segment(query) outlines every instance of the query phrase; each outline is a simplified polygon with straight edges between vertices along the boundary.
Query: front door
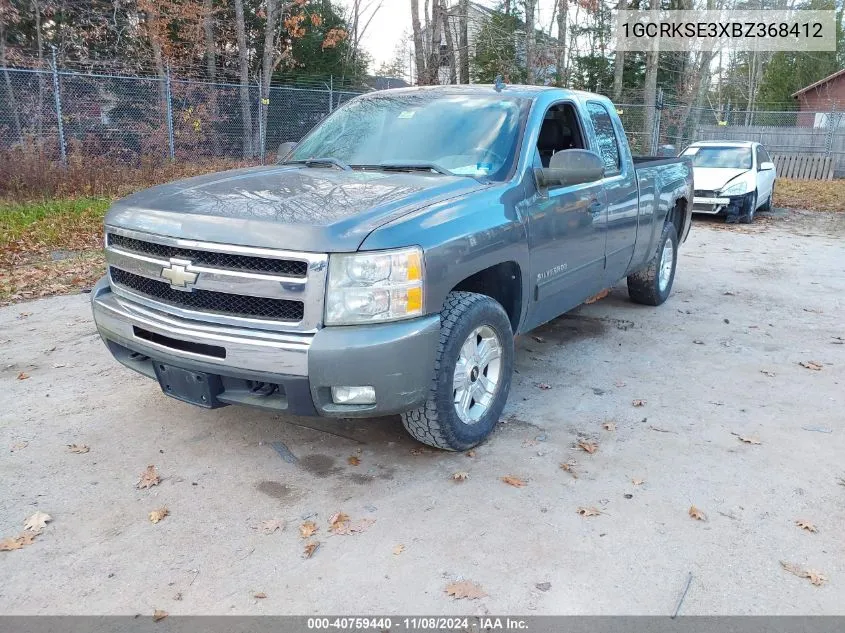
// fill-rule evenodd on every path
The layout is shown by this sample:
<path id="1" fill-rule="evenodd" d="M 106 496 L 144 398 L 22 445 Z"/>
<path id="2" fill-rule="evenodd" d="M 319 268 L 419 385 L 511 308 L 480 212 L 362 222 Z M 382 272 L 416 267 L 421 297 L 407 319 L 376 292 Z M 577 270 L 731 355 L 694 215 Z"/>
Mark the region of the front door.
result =
<path id="1" fill-rule="evenodd" d="M 531 291 L 531 309 L 527 319 L 529 329 L 545 322 L 575 307 L 602 288 L 604 278 L 607 207 L 603 183 L 599 182 L 553 188 L 545 192 L 536 191 L 527 201 L 528 233 L 530 251 Z M 535 154 L 535 167 L 547 167 L 551 154 L 569 149 L 586 149 L 584 127 L 572 102 L 562 102 L 552 106 L 547 113 L 540 131 Z"/>

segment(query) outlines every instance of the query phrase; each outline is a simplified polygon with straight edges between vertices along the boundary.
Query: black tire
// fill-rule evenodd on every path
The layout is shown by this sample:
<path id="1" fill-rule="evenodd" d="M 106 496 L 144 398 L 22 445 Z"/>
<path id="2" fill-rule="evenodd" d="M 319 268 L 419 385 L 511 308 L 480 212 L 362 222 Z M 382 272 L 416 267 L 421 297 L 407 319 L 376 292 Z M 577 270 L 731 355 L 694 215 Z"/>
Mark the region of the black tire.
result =
<path id="1" fill-rule="evenodd" d="M 664 226 L 655 252 L 647 267 L 628 276 L 627 281 L 629 296 L 633 302 L 646 305 L 657 306 L 665 302 L 671 292 L 677 265 L 678 245 L 677 231 L 671 222 L 666 222 Z M 665 287 L 661 288 L 659 272 L 661 257 L 668 240 L 672 246 L 672 263 L 671 272 Z"/>
<path id="2" fill-rule="evenodd" d="M 466 450 L 484 441 L 490 434 L 498 421 L 507 399 L 512 377 L 514 352 L 513 345 L 513 335 L 509 318 L 500 304 L 488 296 L 459 290 L 448 295 L 441 311 L 441 334 L 436 356 L 434 374 L 428 399 L 422 407 L 402 414 L 402 421 L 407 431 L 417 440 L 432 447 L 453 451 Z M 462 421 L 455 409 L 453 379 L 461 348 L 473 331 L 480 326 L 487 326 L 493 329 L 501 345 L 500 377 L 495 394 L 487 410 L 476 422 L 469 424 Z"/>
<path id="3" fill-rule="evenodd" d="M 756 213 L 757 191 L 755 190 L 748 200 L 747 205 L 742 214 L 739 218 L 739 222 L 745 224 L 749 224 L 753 222 Z"/>

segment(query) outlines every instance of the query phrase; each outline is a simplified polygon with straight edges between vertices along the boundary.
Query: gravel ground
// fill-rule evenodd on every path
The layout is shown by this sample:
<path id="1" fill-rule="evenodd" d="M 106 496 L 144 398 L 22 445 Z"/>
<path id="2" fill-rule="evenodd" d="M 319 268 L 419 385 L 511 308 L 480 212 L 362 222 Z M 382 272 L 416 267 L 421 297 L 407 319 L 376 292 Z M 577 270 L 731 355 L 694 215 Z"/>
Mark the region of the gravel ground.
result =
<path id="1" fill-rule="evenodd" d="M 301 419 L 234 407 L 207 412 L 164 397 L 154 383 L 123 368 L 109 357 L 94 329 L 85 295 L 58 297 L 0 308 L 0 537 L 15 537 L 36 510 L 53 517 L 32 544 L 0 554 L 0 612 L 7 614 L 199 614 L 423 613 L 438 614 L 673 614 L 691 573 L 682 614 L 845 614 L 845 463 L 845 355 L 843 315 L 845 291 L 845 217 L 791 212 L 781 219 L 729 227 L 708 219 L 697 221 L 681 254 L 674 295 L 659 309 L 632 305 L 622 283 L 606 299 L 568 314 L 519 339 L 515 378 L 503 425 L 472 456 L 425 450 L 406 436 L 397 417 L 352 421 Z M 363 523 L 360 534 L 330 535 L 328 521 L 338 510 Z M 486 597 L 457 600 L 445 594 L 446 585 L 464 579 L 477 584 Z M 314 520 L 320 545 L 311 558 L 304 558 L 300 524 Z M 822 573 L 828 581 L 818 586 L 781 568 L 781 560 Z M 162 475 L 161 484 L 140 491 L 135 484 L 149 463 Z M 287 527 L 265 535 L 261 523 L 284 519 Z M 164 505 L 170 515 L 153 525 L 147 514 Z M 581 438 L 598 444 L 592 455 L 576 447 Z M 692 504 L 707 516 L 703 522 L 689 517 Z M 89 453 L 71 453 L 68 444 L 87 444 Z M 505 484 L 505 475 L 523 479 L 524 488 Z M 797 527 L 796 519 L 813 523 L 817 533 Z M 597 508 L 598 516 L 581 516 L 578 507 Z M 800 366 L 804 361 L 820 362 L 820 371 Z M 451 478 L 459 470 L 469 473 L 465 482 Z M 558 466 L 571 461 L 577 477 Z"/>

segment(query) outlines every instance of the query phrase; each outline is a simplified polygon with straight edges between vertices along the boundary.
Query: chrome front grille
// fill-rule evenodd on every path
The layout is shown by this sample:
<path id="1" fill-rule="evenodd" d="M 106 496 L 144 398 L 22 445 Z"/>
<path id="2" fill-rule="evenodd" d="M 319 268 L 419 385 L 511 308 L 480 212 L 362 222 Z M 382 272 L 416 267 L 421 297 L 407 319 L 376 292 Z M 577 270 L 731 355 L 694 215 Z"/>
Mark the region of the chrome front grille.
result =
<path id="1" fill-rule="evenodd" d="M 167 282 L 159 281 L 128 272 L 111 266 L 109 271 L 112 282 L 130 289 L 146 297 L 166 303 L 172 306 L 182 306 L 202 311 L 246 318 L 255 318 L 297 322 L 302 320 L 304 309 L 303 302 L 263 297 L 255 297 L 204 290 L 196 290 L 189 292 L 172 289 Z"/>
<path id="2" fill-rule="evenodd" d="M 308 262 L 300 260 L 272 259 L 264 257 L 258 257 L 217 252 L 211 252 L 170 246 L 136 239 L 110 232 L 108 236 L 108 245 L 113 246 L 125 251 L 159 257 L 163 259 L 177 258 L 190 260 L 196 264 L 232 270 L 238 270 L 269 273 L 300 278 L 306 276 Z"/>
<path id="3" fill-rule="evenodd" d="M 151 308 L 195 320 L 261 329 L 302 331 L 313 331 L 322 324 L 327 255 L 211 243 L 154 235 L 107 226 L 106 251 L 110 282 L 115 293 Z"/>

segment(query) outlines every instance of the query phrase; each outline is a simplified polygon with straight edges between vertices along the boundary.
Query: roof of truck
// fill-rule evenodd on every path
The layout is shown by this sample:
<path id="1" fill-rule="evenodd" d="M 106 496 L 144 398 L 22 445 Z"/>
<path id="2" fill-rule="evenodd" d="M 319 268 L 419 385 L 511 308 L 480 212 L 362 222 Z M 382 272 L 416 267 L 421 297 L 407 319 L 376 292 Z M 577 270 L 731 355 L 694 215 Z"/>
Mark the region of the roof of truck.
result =
<path id="1" fill-rule="evenodd" d="M 498 94 L 504 96 L 509 96 L 532 99 L 542 93 L 555 91 L 572 95 L 590 95 L 591 93 L 552 86 L 520 85 L 505 84 L 501 91 L 497 91 L 493 84 L 459 84 L 457 85 L 415 86 L 404 88 L 390 89 L 388 93 L 405 93 L 428 92 L 447 94 Z M 371 97 L 377 93 L 366 93 Z M 380 91 L 381 95 L 386 91 Z"/>

